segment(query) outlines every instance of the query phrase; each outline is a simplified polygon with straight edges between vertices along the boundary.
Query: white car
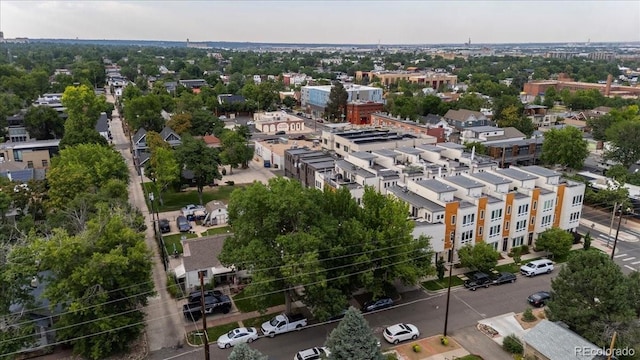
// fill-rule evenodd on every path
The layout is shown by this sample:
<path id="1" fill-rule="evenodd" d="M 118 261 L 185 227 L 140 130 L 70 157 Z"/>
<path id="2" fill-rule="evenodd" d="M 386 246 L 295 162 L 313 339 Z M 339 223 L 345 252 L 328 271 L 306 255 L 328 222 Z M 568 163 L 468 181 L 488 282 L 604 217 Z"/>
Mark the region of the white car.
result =
<path id="1" fill-rule="evenodd" d="M 217 340 L 217 344 L 220 349 L 232 347 L 240 343 L 250 343 L 257 339 L 258 339 L 258 333 L 255 327 L 248 328 L 242 327 L 241 328 L 237 328 L 221 336 Z"/>
<path id="2" fill-rule="evenodd" d="M 554 266 L 552 261 L 547 259 L 542 259 L 538 260 L 534 260 L 520 267 L 520 272 L 524 275 L 530 277 L 546 273 L 550 273 L 554 270 Z"/>
<path id="3" fill-rule="evenodd" d="M 387 327 L 383 333 L 385 340 L 393 344 L 397 344 L 401 341 L 409 340 L 410 339 L 414 340 L 419 337 L 420 333 L 417 327 L 411 324 L 400 323 Z"/>
<path id="4" fill-rule="evenodd" d="M 325 347 L 316 347 L 308 349 L 299 352 L 294 356 L 294 360 L 314 360 L 326 358 L 330 355 L 330 351 Z"/>

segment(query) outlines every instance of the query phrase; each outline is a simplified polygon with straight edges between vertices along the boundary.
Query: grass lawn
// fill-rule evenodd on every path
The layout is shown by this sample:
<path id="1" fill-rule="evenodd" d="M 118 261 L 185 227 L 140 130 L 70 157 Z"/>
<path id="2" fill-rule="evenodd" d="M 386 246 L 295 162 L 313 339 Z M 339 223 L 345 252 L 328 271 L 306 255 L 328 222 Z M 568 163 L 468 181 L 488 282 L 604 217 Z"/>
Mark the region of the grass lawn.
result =
<path id="1" fill-rule="evenodd" d="M 214 327 L 207 328 L 209 343 L 215 343 L 220 336 L 238 327 L 238 322 L 232 322 L 234 323 L 225 324 Z M 192 332 L 188 334 L 189 343 L 196 345 L 202 345 L 202 335 L 195 335 L 198 334 L 202 334 L 202 330 L 198 330 Z"/>
<path id="2" fill-rule="evenodd" d="M 163 237 L 165 244 L 166 249 L 168 254 L 172 255 L 174 250 L 173 245 L 175 244 L 178 251 L 181 255 L 183 252 L 181 241 L 182 236 L 185 235 L 187 239 L 197 237 L 197 235 L 192 233 L 182 233 L 180 234 L 176 234 L 164 236 Z"/>
<path id="3" fill-rule="evenodd" d="M 211 228 L 200 235 L 204 236 L 208 236 L 220 234 L 225 234 L 232 231 L 230 226 L 222 226 L 224 227 Z"/>
<path id="4" fill-rule="evenodd" d="M 520 269 L 520 265 L 518 265 L 514 263 L 508 263 L 510 264 L 505 264 L 496 266 L 494 269 L 499 272 L 519 273 Z"/>
<path id="5" fill-rule="evenodd" d="M 456 359 L 460 360 L 483 360 L 483 358 L 479 356 L 470 354 L 462 357 Z"/>
<path id="6" fill-rule="evenodd" d="M 449 279 L 447 276 L 442 281 L 438 280 L 432 280 L 421 283 L 424 288 L 431 291 L 437 291 L 435 290 L 445 289 L 448 287 Z M 451 287 L 465 284 L 458 276 L 457 276 L 451 276 Z"/>
<path id="7" fill-rule="evenodd" d="M 159 206 L 158 212 L 162 212 L 179 210 L 183 207 L 190 204 L 199 204 L 198 192 L 195 190 L 176 192 L 168 190 L 163 193 L 163 205 Z M 213 200 L 220 200 L 227 203 L 233 190 L 243 187 L 247 185 L 235 185 L 231 186 L 227 185 L 221 185 L 214 187 L 205 187 L 203 190 L 203 203 L 205 204 Z M 157 201 L 158 195 L 153 183 L 149 182 L 143 184 L 143 189 L 146 194 L 153 192 L 156 200 L 155 205 L 160 205 Z M 147 205 L 150 206 L 147 194 L 147 196 Z"/>
<path id="8" fill-rule="evenodd" d="M 243 325 L 246 327 L 254 327 L 259 329 L 263 323 L 272 319 L 275 315 L 276 314 L 267 314 L 265 315 L 256 317 L 249 319 L 243 321 Z"/>
<path id="9" fill-rule="evenodd" d="M 242 312 L 246 312 L 257 311 L 258 309 L 252 302 L 251 295 L 246 295 L 244 289 L 237 294 L 233 296 L 233 300 L 238 310 Z M 267 300 L 267 307 L 271 307 L 284 304 L 285 302 L 285 297 L 283 292 L 270 294 L 265 296 Z"/>

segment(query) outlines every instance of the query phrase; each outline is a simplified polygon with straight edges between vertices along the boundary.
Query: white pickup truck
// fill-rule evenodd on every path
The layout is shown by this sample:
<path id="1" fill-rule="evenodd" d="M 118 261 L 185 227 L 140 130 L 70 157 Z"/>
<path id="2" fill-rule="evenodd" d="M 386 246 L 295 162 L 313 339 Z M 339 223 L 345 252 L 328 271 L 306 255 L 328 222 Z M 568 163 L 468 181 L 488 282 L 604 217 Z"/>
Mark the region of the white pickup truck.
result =
<path id="1" fill-rule="evenodd" d="M 265 336 L 273 337 L 277 334 L 288 332 L 294 330 L 299 330 L 303 327 L 307 325 L 307 319 L 301 314 L 289 315 L 285 314 L 281 314 L 276 316 L 269 321 L 262 324 L 261 329 Z"/>

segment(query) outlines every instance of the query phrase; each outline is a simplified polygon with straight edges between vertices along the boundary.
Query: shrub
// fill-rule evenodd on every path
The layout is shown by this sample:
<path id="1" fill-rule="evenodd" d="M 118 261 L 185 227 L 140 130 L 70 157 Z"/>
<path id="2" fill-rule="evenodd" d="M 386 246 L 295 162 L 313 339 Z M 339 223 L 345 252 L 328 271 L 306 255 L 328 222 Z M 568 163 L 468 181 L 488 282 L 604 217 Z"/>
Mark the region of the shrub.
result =
<path id="1" fill-rule="evenodd" d="M 586 252 L 587 249 L 588 251 L 591 246 L 591 236 L 589 232 L 587 232 L 587 233 L 584 237 L 583 244 L 583 248 Z"/>
<path id="2" fill-rule="evenodd" d="M 440 338 L 441 343 L 442 345 L 447 346 L 449 342 L 447 337 L 444 337 L 444 336 Z"/>
<path id="3" fill-rule="evenodd" d="M 527 308 L 524 312 L 522 316 L 522 320 L 526 322 L 532 322 L 536 320 L 536 317 L 534 316 L 531 308 Z"/>
<path id="4" fill-rule="evenodd" d="M 231 180 L 229 181 L 225 181 L 226 184 L 230 186 L 233 186 L 235 184 L 233 180 L 232 182 Z"/>
<path id="5" fill-rule="evenodd" d="M 180 298 L 182 294 L 182 291 L 179 285 L 176 280 L 175 275 L 171 272 L 167 274 L 167 292 L 174 298 Z"/>
<path id="6" fill-rule="evenodd" d="M 398 360 L 398 358 L 396 354 L 392 353 L 388 354 L 386 354 L 386 360 Z"/>
<path id="7" fill-rule="evenodd" d="M 412 347 L 412 350 L 417 353 L 418 353 L 422 350 L 421 349 L 420 345 L 416 344 L 415 343 Z"/>
<path id="8" fill-rule="evenodd" d="M 513 334 L 506 336 L 503 340 L 503 344 L 502 346 L 504 350 L 512 354 L 522 354 L 524 349 L 522 344 L 520 340 Z"/>

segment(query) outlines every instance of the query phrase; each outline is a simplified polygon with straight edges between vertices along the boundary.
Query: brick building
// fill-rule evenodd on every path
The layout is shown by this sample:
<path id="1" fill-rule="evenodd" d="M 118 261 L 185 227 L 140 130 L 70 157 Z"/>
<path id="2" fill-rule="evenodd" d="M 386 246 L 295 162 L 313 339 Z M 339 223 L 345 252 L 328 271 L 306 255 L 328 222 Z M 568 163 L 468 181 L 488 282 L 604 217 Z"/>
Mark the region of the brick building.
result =
<path id="1" fill-rule="evenodd" d="M 371 114 L 382 111 L 383 109 L 383 104 L 379 102 L 365 102 L 358 101 L 354 102 L 347 103 L 347 108 L 346 119 L 348 122 L 356 125 L 371 124 Z"/>
<path id="2" fill-rule="evenodd" d="M 602 93 L 605 96 L 637 97 L 640 96 L 640 87 L 626 86 L 618 85 L 612 83 L 612 77 L 610 74 L 605 84 L 593 83 L 577 82 L 565 77 L 561 77 L 557 80 L 546 80 L 532 81 L 525 83 L 523 91 L 529 95 L 535 96 L 539 95 L 543 95 L 548 88 L 553 87 L 558 91 L 565 89 L 567 89 L 572 92 L 579 90 L 586 90 L 595 89 Z"/>

